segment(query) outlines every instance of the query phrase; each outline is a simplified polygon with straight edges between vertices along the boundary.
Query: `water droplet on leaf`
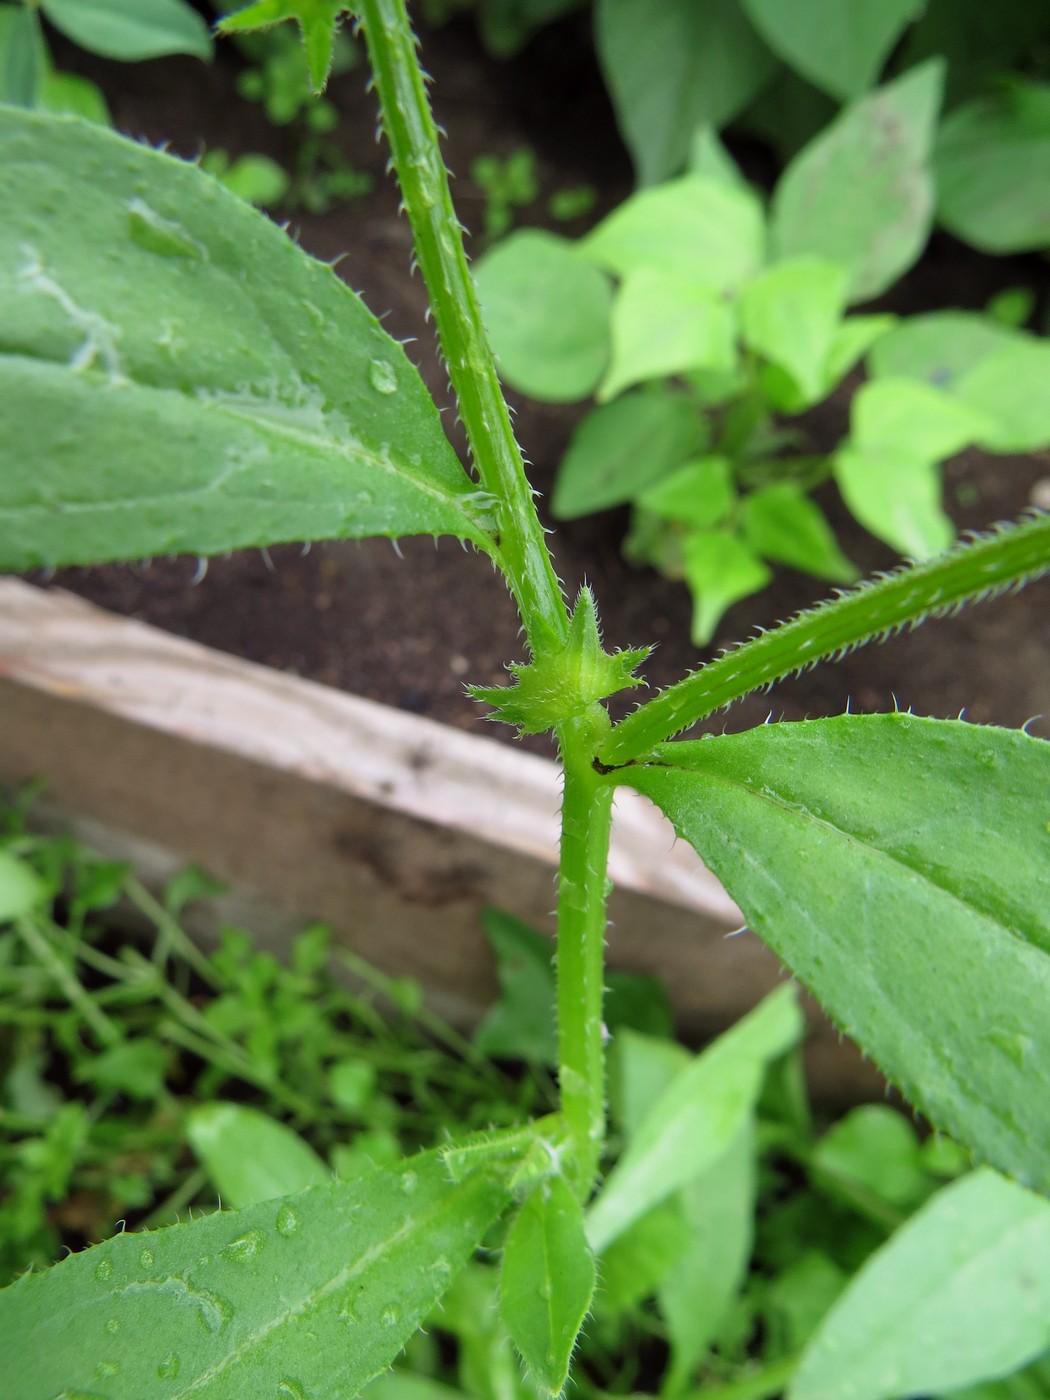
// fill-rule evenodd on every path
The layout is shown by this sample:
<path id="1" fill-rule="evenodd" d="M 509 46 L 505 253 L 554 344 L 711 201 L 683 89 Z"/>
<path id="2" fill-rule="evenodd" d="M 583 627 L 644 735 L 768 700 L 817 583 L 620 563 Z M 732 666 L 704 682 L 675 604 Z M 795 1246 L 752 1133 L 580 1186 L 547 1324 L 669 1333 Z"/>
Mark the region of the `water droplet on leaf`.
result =
<path id="1" fill-rule="evenodd" d="M 177 221 L 166 219 L 139 197 L 129 200 L 127 205 L 131 238 L 135 244 L 144 250 L 165 258 L 183 258 L 202 262 L 208 259 L 207 249 L 189 234 Z"/>
<path id="2" fill-rule="evenodd" d="M 113 1273 L 113 1265 L 110 1260 L 104 1259 L 98 1263 L 94 1271 L 94 1275 L 95 1279 L 101 1282 L 105 1282 L 111 1278 Z"/>
<path id="3" fill-rule="evenodd" d="M 139 1258 L 140 1266 L 144 1269 L 149 1269 L 153 1267 L 155 1262 L 155 1255 L 151 1249 L 146 1248 L 141 1251 Z"/>
<path id="4" fill-rule="evenodd" d="M 181 1366 L 181 1359 L 177 1354 L 170 1352 L 159 1361 L 157 1369 L 157 1379 L 173 1379 L 177 1377 Z"/>
<path id="5" fill-rule="evenodd" d="M 377 358 L 370 361 L 368 372 L 369 380 L 372 386 L 377 392 L 388 395 L 396 392 L 398 388 L 396 373 L 393 367 L 388 361 Z"/>
<path id="6" fill-rule="evenodd" d="M 251 1261 L 259 1254 L 265 1243 L 265 1238 L 261 1230 L 254 1229 L 228 1243 L 220 1252 L 223 1257 L 234 1262 L 243 1263 Z"/>
<path id="7" fill-rule="evenodd" d="M 282 1378 L 278 1384 L 276 1394 L 279 1400 L 309 1400 L 307 1392 L 297 1380 L 290 1378 Z"/>
<path id="8" fill-rule="evenodd" d="M 415 1191 L 418 1181 L 417 1174 L 413 1171 L 405 1171 L 400 1178 L 400 1185 L 402 1190 L 406 1195 L 411 1194 Z"/>
<path id="9" fill-rule="evenodd" d="M 285 1237 L 293 1235 L 299 1228 L 301 1224 L 301 1217 L 298 1211 L 290 1205 L 286 1203 L 280 1206 L 277 1213 L 275 1224 L 278 1233 Z"/>
<path id="10" fill-rule="evenodd" d="M 392 1305 L 384 1309 L 380 1319 L 383 1325 L 389 1327 L 393 1327 L 397 1325 L 400 1320 L 400 1310 L 396 1307 Z"/>
<path id="11" fill-rule="evenodd" d="M 104 1331 L 110 1335 L 114 1335 L 118 1333 L 120 1329 L 120 1321 L 115 1317 L 110 1317 L 104 1325 Z"/>

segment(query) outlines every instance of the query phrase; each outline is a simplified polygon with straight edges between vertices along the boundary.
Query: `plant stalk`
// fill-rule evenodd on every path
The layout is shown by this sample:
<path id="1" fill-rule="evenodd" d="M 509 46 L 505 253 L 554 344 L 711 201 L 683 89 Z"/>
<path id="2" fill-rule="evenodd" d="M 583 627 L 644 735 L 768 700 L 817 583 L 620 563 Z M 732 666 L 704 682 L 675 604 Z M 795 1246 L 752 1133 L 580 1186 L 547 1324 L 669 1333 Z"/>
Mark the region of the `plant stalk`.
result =
<path id="1" fill-rule="evenodd" d="M 498 561 L 516 600 L 528 643 L 537 657 L 558 649 L 568 635 L 568 611 L 548 551 L 483 326 L 477 294 L 467 264 L 460 225 L 453 208 L 446 171 L 404 0 L 362 0 L 360 12 L 382 119 L 413 234 L 416 257 L 426 285 L 442 351 L 481 487 L 492 496 L 496 517 L 495 542 Z"/>
<path id="2" fill-rule="evenodd" d="M 564 764 L 564 784 L 561 817 L 561 851 L 557 913 L 557 1001 L 560 1095 L 562 1112 L 573 1148 L 571 1178 L 580 1200 L 587 1200 L 596 1178 L 605 1131 L 604 1027 L 602 1021 L 608 859 L 614 788 L 593 769 L 590 733 L 576 732 L 591 724 L 588 718 L 564 725 L 559 732 Z"/>

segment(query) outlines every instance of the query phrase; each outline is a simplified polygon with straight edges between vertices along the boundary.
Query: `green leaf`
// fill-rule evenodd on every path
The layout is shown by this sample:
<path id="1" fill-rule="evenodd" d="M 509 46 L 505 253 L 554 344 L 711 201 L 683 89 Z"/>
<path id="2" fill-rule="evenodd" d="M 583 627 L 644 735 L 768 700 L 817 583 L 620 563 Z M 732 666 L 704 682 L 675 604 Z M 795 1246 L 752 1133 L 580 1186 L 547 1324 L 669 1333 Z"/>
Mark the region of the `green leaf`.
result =
<path id="1" fill-rule="evenodd" d="M 924 0 L 882 0 L 878 3 L 859 4 L 854 0 L 794 0 L 788 8 L 779 0 L 743 0 L 744 10 L 773 51 L 822 90 L 843 101 L 857 97 L 871 86 L 904 28 L 924 7 Z"/>
<path id="2" fill-rule="evenodd" d="M 789 1400 L 890 1400 L 949 1389 L 1009 1374 L 1044 1350 L 1050 1341 L 1050 1203 L 985 1168 L 944 1189 L 909 1221 L 860 1270 L 810 1341 L 788 1392 Z"/>
<path id="3" fill-rule="evenodd" d="M 662 1386 L 665 1394 L 674 1394 L 688 1386 L 697 1366 L 717 1334 L 747 1274 L 754 1232 L 757 1168 L 753 1121 L 746 1118 L 734 1141 L 708 1169 L 681 1191 L 683 1250 L 660 1279 L 657 1294 L 658 1308 L 666 1323 L 672 1353 L 671 1362 Z"/>
<path id="4" fill-rule="evenodd" d="M 448 532 L 486 546 L 476 491 L 445 438 L 435 406 L 404 353 L 329 268 L 307 257 L 272 223 L 192 166 L 82 122 L 7 109 L 0 113 L 0 208 L 4 209 L 0 276 L 0 566 L 14 569 L 181 552 L 210 553 L 282 540 Z M 58 207 L 77 213 L 58 220 Z"/>
<path id="5" fill-rule="evenodd" d="M 705 1171 L 729 1149 L 754 1106 L 768 1062 L 782 1054 L 798 1040 L 802 1032 L 802 1019 L 793 988 L 785 986 L 768 996 L 755 1010 L 716 1040 L 675 1077 L 653 1105 L 586 1214 L 587 1238 L 598 1253 L 656 1204 Z"/>
<path id="6" fill-rule="evenodd" d="M 900 458 L 922 461 L 937 461 L 951 456 L 984 437 L 992 426 L 987 416 L 961 399 L 928 384 L 904 378 L 881 377 L 860 387 L 852 400 L 850 443 L 859 450 L 873 457 Z"/>
<path id="7" fill-rule="evenodd" d="M 159 1041 L 143 1036 L 122 1041 L 84 1061 L 73 1074 L 77 1082 L 91 1084 L 108 1093 L 123 1093 L 140 1100 L 155 1100 L 163 1091 L 169 1056 L 168 1048 Z M 240 1202 L 230 1201 L 234 1206 Z"/>
<path id="8" fill-rule="evenodd" d="M 14 8 L 5 5 L 0 15 L 0 101 L 28 108 L 36 105 L 46 68 L 46 56 L 36 12 L 29 6 Z"/>
<path id="9" fill-rule="evenodd" d="M 599 0 L 596 11 L 595 43 L 620 126 L 643 185 L 652 184 L 678 172 L 686 162 L 692 133 L 703 123 L 719 129 L 743 110 L 767 81 L 776 63 L 742 14 L 737 0 L 663 0 L 655 7 L 646 0 Z"/>
<path id="10" fill-rule="evenodd" d="M 695 645 L 704 646 L 711 641 L 723 615 L 734 603 L 759 591 L 771 581 L 772 573 L 748 544 L 728 530 L 695 530 L 687 536 L 682 546 L 685 577 L 693 594 L 694 606 L 691 635 Z"/>
<path id="11" fill-rule="evenodd" d="M 707 283 L 641 266 L 627 274 L 615 302 L 612 317 L 612 357 L 607 374 L 598 391 L 598 401 L 606 401 L 639 382 L 695 369 L 703 369 L 728 374 L 737 367 L 736 335 L 737 321 L 734 306 Z"/>
<path id="12" fill-rule="evenodd" d="M 1050 376 L 1050 344 L 1042 338 L 1015 333 L 1015 339 L 982 359 L 960 374 L 954 387 L 959 399 L 990 420 L 987 429 L 976 439 L 979 445 L 993 452 L 1029 452 L 1050 444 L 1050 396 L 1046 391 Z"/>
<path id="13" fill-rule="evenodd" d="M 849 274 L 843 266 L 820 258 L 797 255 L 763 271 L 745 285 L 740 296 L 740 315 L 743 338 L 752 349 L 789 372 L 797 381 L 809 403 L 819 401 L 826 389 L 826 367 L 846 305 Z"/>
<path id="14" fill-rule="evenodd" d="M 105 126 L 112 125 L 112 118 L 104 95 L 95 84 L 75 74 L 52 72 L 44 76 L 39 93 L 39 105 L 52 113 L 81 117 Z"/>
<path id="15" fill-rule="evenodd" d="M 730 185 L 718 178 L 693 174 L 634 194 L 610 214 L 578 245 L 582 253 L 621 277 L 641 268 L 723 292 L 733 290 L 756 272 L 763 262 L 765 240 L 763 208 L 756 194 L 749 188 Z"/>
<path id="16" fill-rule="evenodd" d="M 554 944 L 550 938 L 510 915 L 495 909 L 486 909 L 483 915 L 484 931 L 495 954 L 501 999 L 487 1014 L 475 1033 L 475 1044 L 482 1053 L 491 1058 L 508 1058 L 551 1067 L 557 1066 L 557 1034 L 554 1011 L 556 996 L 553 964 Z"/>
<path id="17" fill-rule="evenodd" d="M 747 187 L 746 178 L 720 139 L 714 126 L 706 122 L 697 129 L 690 144 L 688 166 L 688 173 L 702 177 L 714 179 L 730 186 Z"/>
<path id="18" fill-rule="evenodd" d="M 610 1080 L 610 1106 L 613 1117 L 629 1140 L 637 1133 L 653 1104 L 679 1074 L 689 1066 L 693 1058 L 685 1048 L 675 1041 L 658 1038 L 628 1029 L 617 1034 L 611 1043 L 609 1064 Z"/>
<path id="19" fill-rule="evenodd" d="M 866 1104 L 852 1110 L 832 1125 L 813 1149 L 809 1165 L 819 1174 L 826 1174 L 833 1183 L 844 1179 L 860 1186 L 878 1198 L 900 1208 L 913 1209 L 929 1191 L 930 1179 L 922 1164 L 921 1148 L 914 1128 L 901 1112 L 884 1104 Z"/>
<path id="20" fill-rule="evenodd" d="M 497 357 L 501 376 L 512 386 L 533 397 L 553 402 L 571 402 L 588 396 L 597 385 L 609 358 L 609 324 L 613 290 L 603 272 L 579 256 L 570 240 L 540 230 L 522 230 L 507 237 L 473 266 L 486 327 Z"/>
<path id="21" fill-rule="evenodd" d="M 857 579 L 860 573 L 840 549 L 828 521 L 816 503 L 797 486 L 789 482 L 779 482 L 749 493 L 741 501 L 740 522 L 744 539 L 755 552 L 765 557 L 834 582 L 847 583 Z"/>
<path id="22" fill-rule="evenodd" d="M 1050 246 L 1050 84 L 1029 83 L 1019 77 L 994 92 L 956 108 L 941 124 L 934 154 L 940 220 L 957 237 L 983 251 L 998 254 L 1042 249 Z"/>
<path id="23" fill-rule="evenodd" d="M 105 1394 L 107 1400 L 175 1400 L 188 1394 L 220 1400 L 257 1400 L 261 1396 L 354 1395 L 369 1379 L 385 1370 L 426 1316 L 507 1202 L 506 1189 L 479 1173 L 452 1187 L 436 1154 L 424 1154 L 352 1182 L 317 1186 L 295 1197 L 214 1215 L 152 1233 L 125 1234 L 67 1259 L 46 1272 L 26 1276 L 0 1294 L 0 1330 L 5 1339 L 5 1361 L 32 1395 Z"/>
<path id="24" fill-rule="evenodd" d="M 1042 1145 L 1050 1134 L 1050 956 L 1050 910 L 1045 895 L 1050 833 L 1050 744 L 1019 732 L 892 714 L 762 726 L 742 734 L 660 747 L 660 765 L 624 770 L 633 786 L 651 798 L 721 879 L 755 930 L 813 993 L 828 1012 L 936 1126 L 1001 1168 L 1044 1190 L 1050 1185 L 1050 1165 Z"/>
<path id="25" fill-rule="evenodd" d="M 615 1319 L 652 1295 L 660 1282 L 679 1259 L 687 1245 L 686 1224 L 679 1194 L 658 1204 L 633 1223 L 604 1250 L 598 1263 L 599 1284 L 594 1298 L 594 1310 L 599 1322 L 604 1317 Z"/>
<path id="26" fill-rule="evenodd" d="M 43 882 L 26 862 L 8 851 L 0 849 L 0 923 L 23 917 L 42 904 L 47 899 L 47 889 Z"/>
<path id="27" fill-rule="evenodd" d="M 192 1108 L 186 1122 L 186 1135 L 195 1153 L 206 1168 L 223 1204 L 237 1209 L 298 1192 L 312 1186 L 329 1183 L 332 1173 L 321 1158 L 294 1130 L 257 1109 L 232 1103 L 216 1102 Z"/>
<path id="28" fill-rule="evenodd" d="M 51 23 L 82 48 L 108 58 L 133 61 L 180 53 L 191 54 L 206 60 L 211 57 L 211 40 L 207 24 L 185 0 L 40 0 L 40 8 Z"/>
<path id="29" fill-rule="evenodd" d="M 930 386 L 955 393 L 960 376 L 1000 348 L 1020 342 L 1020 333 L 999 325 L 981 313 L 957 311 L 944 311 L 905 318 L 873 346 L 868 363 L 871 374 L 878 378 L 907 378 L 925 381 Z"/>
<path id="30" fill-rule="evenodd" d="M 916 260 L 927 240 L 933 217 L 934 190 L 929 157 L 943 81 L 943 65 L 934 59 L 850 106 L 798 154 L 780 179 L 773 198 L 770 239 L 778 259 L 808 254 L 840 263 L 850 269 L 850 302 L 864 301 L 883 292 Z"/>
<path id="31" fill-rule="evenodd" d="M 552 500 L 552 512 L 558 519 L 570 519 L 630 501 L 707 446 L 706 426 L 686 395 L 661 386 L 642 393 L 632 393 L 601 407 L 583 419 L 572 438 L 560 469 Z"/>
<path id="32" fill-rule="evenodd" d="M 340 16 L 354 7 L 343 0 L 256 0 L 252 4 L 224 17 L 217 26 L 221 33 L 249 32 L 265 28 L 287 19 L 297 19 L 302 36 L 312 88 L 316 94 L 322 92 L 331 71 L 335 38 Z"/>
<path id="33" fill-rule="evenodd" d="M 830 392 L 855 365 L 858 359 L 879 344 L 897 324 L 897 318 L 890 314 L 873 314 L 850 316 L 836 328 L 825 364 L 824 394 Z"/>
<path id="34" fill-rule="evenodd" d="M 534 1191 L 522 1205 L 506 1237 L 500 1277 L 500 1311 L 509 1333 L 535 1381 L 550 1395 L 560 1395 L 566 1382 L 573 1349 L 594 1290 L 596 1266 L 585 1236 L 582 1209 L 564 1178 L 554 1176 Z"/>
<path id="35" fill-rule="evenodd" d="M 662 517 L 699 527 L 711 527 L 719 524 L 729 516 L 737 500 L 731 460 L 723 456 L 711 455 L 686 464 L 639 495 L 638 504 L 644 509 Z"/>

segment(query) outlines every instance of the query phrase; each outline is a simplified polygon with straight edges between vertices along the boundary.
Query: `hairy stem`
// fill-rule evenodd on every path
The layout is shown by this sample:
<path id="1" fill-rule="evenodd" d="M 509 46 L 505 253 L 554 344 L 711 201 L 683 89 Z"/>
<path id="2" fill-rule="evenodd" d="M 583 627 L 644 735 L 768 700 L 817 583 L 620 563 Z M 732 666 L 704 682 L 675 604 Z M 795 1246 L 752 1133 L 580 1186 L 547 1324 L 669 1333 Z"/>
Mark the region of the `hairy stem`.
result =
<path id="1" fill-rule="evenodd" d="M 563 643 L 568 631 L 568 613 L 546 545 L 485 334 L 475 288 L 467 266 L 460 225 L 454 211 L 436 129 L 403 0 L 362 0 L 360 11 L 383 122 L 412 230 L 417 260 L 427 288 L 441 346 L 481 486 L 493 497 L 497 523 L 495 534 L 499 560 L 517 604 L 532 653 L 542 656 Z"/>
<path id="2" fill-rule="evenodd" d="M 598 753 L 602 766 L 622 766 L 648 753 L 655 746 L 746 694 L 824 660 L 837 659 L 855 646 L 882 638 L 898 630 L 1028 582 L 1050 571 L 1050 514 L 1041 514 L 959 546 L 925 563 L 906 567 L 874 582 L 870 582 L 802 614 L 719 657 L 664 692 L 617 725 Z"/>
<path id="3" fill-rule="evenodd" d="M 574 1185 L 581 1200 L 589 1195 L 596 1176 L 605 1130 L 604 1039 L 602 1021 L 608 854 L 611 827 L 613 787 L 596 773 L 590 758 L 592 748 L 583 733 L 560 733 L 564 758 L 564 786 L 561 819 L 561 859 L 558 884 L 557 995 L 560 1103 L 572 1145 Z"/>

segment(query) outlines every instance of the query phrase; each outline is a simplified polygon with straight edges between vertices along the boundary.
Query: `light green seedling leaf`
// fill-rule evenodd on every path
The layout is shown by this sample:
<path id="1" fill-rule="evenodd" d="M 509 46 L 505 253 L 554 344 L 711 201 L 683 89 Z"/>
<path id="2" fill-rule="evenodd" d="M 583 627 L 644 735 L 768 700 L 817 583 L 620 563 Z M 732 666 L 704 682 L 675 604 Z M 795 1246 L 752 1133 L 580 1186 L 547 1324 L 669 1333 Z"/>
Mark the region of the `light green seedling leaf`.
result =
<path id="1" fill-rule="evenodd" d="M 611 213 L 578 245 L 583 254 L 622 277 L 638 269 L 654 270 L 721 291 L 733 290 L 757 271 L 763 262 L 765 242 L 764 213 L 758 197 L 751 189 L 729 185 L 719 178 L 690 175 L 634 194 Z"/>
<path id="2" fill-rule="evenodd" d="M 612 361 L 597 394 L 600 403 L 609 400 L 625 389 L 644 381 L 697 368 L 730 375 L 737 366 L 736 336 L 737 320 L 734 306 L 706 282 L 684 278 L 680 273 L 665 273 L 655 268 L 636 268 L 627 274 L 612 309 Z"/>
<path id="3" fill-rule="evenodd" d="M 608 362 L 612 288 L 606 275 L 578 255 L 571 241 L 540 230 L 521 230 L 507 237 L 473 266 L 486 326 L 502 376 L 512 386 L 533 397 L 552 402 L 569 402 L 584 398 L 594 390 Z"/>
<path id="4" fill-rule="evenodd" d="M 633 1137 L 642 1125 L 652 1106 L 673 1080 L 690 1065 L 693 1058 L 685 1048 L 676 1042 L 643 1034 L 628 1029 L 615 1034 L 610 1049 L 610 1107 L 615 1120 L 629 1138 Z"/>
<path id="5" fill-rule="evenodd" d="M 1037 84 L 1017 78 L 993 92 L 957 107 L 946 118 L 939 131 L 934 156 L 938 193 L 938 215 L 945 226 L 959 238 L 986 252 L 999 254 L 1042 249 L 1050 245 L 1050 84 Z"/>
<path id="6" fill-rule="evenodd" d="M 38 105 L 53 113 L 80 117 L 107 126 L 113 123 L 105 97 L 95 84 L 74 74 L 52 72 L 44 76 L 38 94 Z"/>
<path id="7" fill-rule="evenodd" d="M 857 449 L 873 456 L 935 461 L 949 457 L 987 435 L 991 427 L 989 417 L 965 401 L 962 394 L 957 397 L 927 384 L 903 378 L 882 377 L 861 386 L 851 404 L 851 442 Z"/>
<path id="8" fill-rule="evenodd" d="M 788 371 L 802 388 L 806 401 L 813 404 L 823 396 L 826 388 L 826 367 L 847 302 L 849 271 L 839 264 L 815 257 L 798 256 L 773 265 L 745 284 L 740 297 L 740 317 L 743 339 L 754 351 Z"/>
<path id="9" fill-rule="evenodd" d="M 186 1133 L 193 1150 L 206 1169 L 224 1207 L 239 1209 L 329 1182 L 333 1174 L 315 1151 L 291 1128 L 256 1109 L 233 1103 L 217 1102 L 193 1108 L 186 1121 Z"/>
<path id="10" fill-rule="evenodd" d="M 484 930 L 495 955 L 501 994 L 500 1001 L 488 1012 L 475 1033 L 475 1044 L 482 1053 L 492 1058 L 508 1058 L 555 1067 L 557 1063 L 557 1034 L 554 1012 L 556 993 L 553 963 L 554 945 L 550 938 L 510 915 L 495 909 L 486 909 L 483 916 Z"/>
<path id="11" fill-rule="evenodd" d="M 771 242 L 778 259 L 807 254 L 840 263 L 850 269 L 850 302 L 860 302 L 879 295 L 913 264 L 927 240 L 933 217 L 934 190 L 929 158 L 943 82 L 943 64 L 933 59 L 850 106 L 799 153 L 782 176 L 774 195 L 771 220 Z"/>
<path id="12" fill-rule="evenodd" d="M 706 424 L 685 395 L 661 386 L 639 393 L 629 394 L 587 415 L 575 432 L 561 466 L 552 499 L 552 511 L 558 519 L 569 519 L 628 502 L 707 446 Z"/>
<path id="13" fill-rule="evenodd" d="M 789 1400 L 901 1400 L 1008 1375 L 1043 1351 L 1050 1341 L 1050 1203 L 990 1170 L 983 1169 L 944 1189 L 897 1232 L 860 1270 L 810 1342 L 788 1391 Z"/>
<path id="14" fill-rule="evenodd" d="M 841 323 L 834 332 L 824 369 L 823 393 L 829 393 L 856 364 L 860 358 L 884 339 L 897 323 L 897 318 L 891 314 L 853 315 Z"/>
<path id="15" fill-rule="evenodd" d="M 1050 344 L 1044 339 L 1015 332 L 1013 343 L 1005 344 L 960 374 L 953 387 L 958 398 L 989 420 L 989 425 L 976 441 L 981 446 L 994 452 L 1028 452 L 1050 444 L 1050 395 L 1046 392 L 1050 379 Z"/>
<path id="16" fill-rule="evenodd" d="M 743 537 L 753 550 L 762 556 L 834 582 L 848 583 L 856 580 L 860 573 L 839 548 L 832 529 L 822 511 L 807 494 L 791 482 L 779 482 L 750 493 L 741 501 L 740 520 Z"/>
<path id="17" fill-rule="evenodd" d="M 737 535 L 727 530 L 695 530 L 687 536 L 682 546 L 685 577 L 694 598 L 691 638 L 697 646 L 705 646 L 711 641 L 724 614 L 734 603 L 759 591 L 771 581 L 772 573 L 748 544 Z"/>
<path id="18" fill-rule="evenodd" d="M 479 1172 L 457 1186 L 450 1185 L 438 1154 L 426 1153 L 356 1180 L 315 1187 L 296 1196 L 210 1216 L 148 1234 L 125 1234 L 69 1258 L 44 1273 L 28 1275 L 0 1294 L 0 1333 L 5 1337 L 5 1361 L 32 1395 L 105 1394 L 107 1400 L 175 1400 L 191 1394 L 204 1400 L 257 1400 L 261 1396 L 355 1395 L 371 1377 L 385 1371 L 443 1293 L 509 1199 L 503 1185 Z"/>
<path id="19" fill-rule="evenodd" d="M 928 559 L 949 547 L 955 538 L 955 527 L 943 509 L 941 471 L 938 463 L 907 457 L 890 458 L 883 453 L 874 454 L 856 450 L 847 444 L 836 453 L 833 466 L 835 479 L 843 499 L 853 515 L 864 527 L 903 556 L 916 560 Z"/>
<path id="20" fill-rule="evenodd" d="M 27 863 L 8 851 L 0 850 L 0 923 L 25 916 L 41 905 L 47 897 L 47 890 L 44 884 Z"/>
<path id="21" fill-rule="evenodd" d="M 0 101 L 28 108 L 36 106 L 47 66 L 47 61 L 37 16 L 31 7 L 16 7 L 5 5 L 0 12 Z"/>
<path id="22" fill-rule="evenodd" d="M 1043 1146 L 1050 1136 L 1050 906 L 1045 898 L 1050 835 L 1050 744 L 1019 732 L 892 714 L 765 726 L 741 734 L 659 747 L 660 764 L 628 770 L 631 784 L 653 800 L 722 880 L 754 929 L 932 1123 L 997 1166 L 1040 1189 L 1050 1188 L 1050 1168 Z"/>
<path id="23" fill-rule="evenodd" d="M 743 0 L 743 8 L 771 49 L 797 71 L 833 97 L 845 101 L 860 95 L 875 81 L 885 61 L 907 24 L 924 8 L 923 0 L 883 0 L 876 4 L 858 4 L 853 0 L 794 0 L 789 8 L 779 0 Z"/>
<path id="24" fill-rule="evenodd" d="M 868 362 L 869 373 L 878 378 L 906 378 L 925 381 L 928 385 L 950 392 L 954 391 L 961 376 L 999 349 L 1021 342 L 1024 334 L 1000 325 L 980 313 L 956 311 L 943 311 L 924 315 L 907 317 L 873 345 Z"/>
<path id="25" fill-rule="evenodd" d="M 621 1316 L 654 1293 L 658 1285 L 681 1256 L 687 1244 L 686 1224 L 679 1193 L 658 1204 L 633 1223 L 604 1250 L 598 1263 L 599 1284 L 594 1298 L 594 1312 L 598 1318 Z"/>
<path id="26" fill-rule="evenodd" d="M 711 455 L 687 464 L 645 491 L 637 499 L 642 508 L 662 517 L 703 528 L 717 525 L 726 519 L 734 507 L 737 498 L 731 461 L 726 457 Z"/>
<path id="27" fill-rule="evenodd" d="M 696 130 L 689 149 L 688 172 L 694 175 L 717 180 L 722 183 L 739 188 L 747 186 L 746 178 L 720 139 L 716 128 L 709 123 L 705 123 Z"/>
<path id="28" fill-rule="evenodd" d="M 672 1358 L 663 1383 L 664 1393 L 673 1395 L 686 1388 L 724 1320 L 747 1274 L 753 1241 L 757 1179 L 757 1164 L 753 1121 L 749 1115 L 727 1150 L 704 1173 L 680 1191 L 684 1248 L 660 1278 L 656 1301 L 667 1326 Z"/>
<path id="29" fill-rule="evenodd" d="M 594 1291 L 595 1265 L 585 1234 L 582 1208 L 564 1178 L 555 1176 L 536 1189 L 522 1205 L 508 1233 L 504 1248 L 500 1277 L 500 1313 L 512 1339 L 534 1380 L 551 1396 L 560 1395 L 565 1384 L 575 1343 Z"/>
<path id="30" fill-rule="evenodd" d="M 740 1132 L 757 1098 L 767 1064 L 797 1042 L 804 1026 L 793 988 L 786 985 L 770 995 L 752 1012 L 703 1051 L 660 1095 L 607 1179 L 586 1217 L 587 1238 L 595 1252 L 600 1252 L 649 1209 L 705 1171 L 727 1151 Z"/>
<path id="31" fill-rule="evenodd" d="M 703 123 L 719 129 L 742 111 L 771 76 L 777 62 L 742 14 L 738 0 L 663 0 L 655 7 L 647 0 L 600 0 L 596 8 L 595 42 L 620 126 L 644 186 L 676 174 L 687 160 L 691 133 Z"/>
<path id="32" fill-rule="evenodd" d="M 208 60 L 211 55 L 211 39 L 206 21 L 184 0 L 40 0 L 40 9 L 56 27 L 82 48 L 108 58 L 135 61 L 184 52 Z"/>
<path id="33" fill-rule="evenodd" d="M 486 546 L 476 490 L 445 438 L 435 406 L 403 351 L 329 268 L 305 256 L 277 227 L 195 167 L 82 122 L 5 108 L 0 116 L 0 567 L 15 569 L 184 552 L 205 554 L 286 540 L 448 532 Z M 55 218 L 54 210 L 74 206 L 77 219 Z"/>
<path id="34" fill-rule="evenodd" d="M 301 30 L 312 87 L 315 93 L 322 93 L 331 71 L 335 38 L 340 16 L 354 8 L 343 0 L 256 0 L 251 4 L 224 17 L 218 24 L 220 33 L 249 32 L 265 28 L 287 19 L 296 19 Z"/>
<path id="35" fill-rule="evenodd" d="M 813 1149 L 811 1165 L 834 1181 L 844 1180 L 856 1183 L 891 1205 L 909 1209 L 915 1207 L 929 1191 L 930 1178 L 923 1166 L 921 1149 L 914 1127 L 901 1112 L 884 1104 L 866 1104 L 852 1110 L 834 1124 L 821 1138 Z"/>

